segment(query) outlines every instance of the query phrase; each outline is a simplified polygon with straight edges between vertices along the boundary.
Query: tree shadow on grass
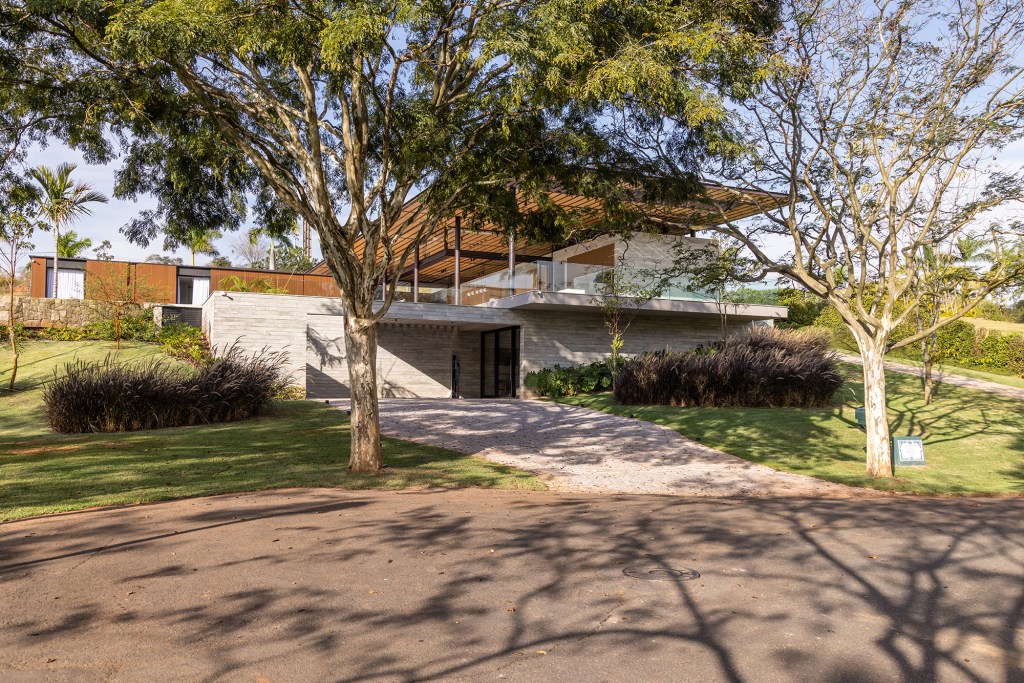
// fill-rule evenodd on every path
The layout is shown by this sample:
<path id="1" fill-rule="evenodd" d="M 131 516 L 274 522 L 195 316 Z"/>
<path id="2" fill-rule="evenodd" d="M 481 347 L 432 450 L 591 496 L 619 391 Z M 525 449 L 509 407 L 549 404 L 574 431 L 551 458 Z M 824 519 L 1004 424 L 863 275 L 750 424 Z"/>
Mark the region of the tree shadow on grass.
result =
<path id="1" fill-rule="evenodd" d="M 2 539 L 32 559 L 31 565 L 1 568 L 0 598 L 33 586 L 15 606 L 0 644 L 33 658 L 59 647 L 64 663 L 112 652 L 129 677 L 133 666 L 149 665 L 125 653 L 135 648 L 168 667 L 189 656 L 202 680 L 295 674 L 358 681 L 470 680 L 502 676 L 515 680 L 630 678 L 638 680 L 816 680 L 825 682 L 887 680 L 1021 680 L 1024 602 L 1024 501 L 978 503 L 964 500 L 692 500 L 664 497 L 488 496 L 457 492 L 396 495 L 334 494 L 342 500 L 273 500 L 250 496 L 201 508 L 152 509 L 144 523 L 139 510 L 83 517 L 79 526 L 38 523 L 18 526 L 34 536 Z M 87 557 L 90 569 L 75 572 L 83 591 L 81 601 L 53 601 L 51 594 L 71 566 Z M 698 570 L 696 580 L 639 581 L 622 575 L 627 567 Z M 140 592 L 130 610 L 111 609 L 111 585 Z M 152 527 L 178 529 L 178 534 L 152 533 Z M 116 644 L 102 642 L 118 632 Z"/>

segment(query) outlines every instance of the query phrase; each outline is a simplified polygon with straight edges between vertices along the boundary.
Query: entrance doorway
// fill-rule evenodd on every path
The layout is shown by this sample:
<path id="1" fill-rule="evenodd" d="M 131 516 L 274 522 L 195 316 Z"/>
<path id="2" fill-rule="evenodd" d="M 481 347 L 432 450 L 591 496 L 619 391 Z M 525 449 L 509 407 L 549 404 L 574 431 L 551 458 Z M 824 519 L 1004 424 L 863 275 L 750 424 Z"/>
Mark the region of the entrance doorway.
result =
<path id="1" fill-rule="evenodd" d="M 512 398 L 517 396 L 519 364 L 519 327 L 510 327 L 481 333 L 481 398 Z"/>

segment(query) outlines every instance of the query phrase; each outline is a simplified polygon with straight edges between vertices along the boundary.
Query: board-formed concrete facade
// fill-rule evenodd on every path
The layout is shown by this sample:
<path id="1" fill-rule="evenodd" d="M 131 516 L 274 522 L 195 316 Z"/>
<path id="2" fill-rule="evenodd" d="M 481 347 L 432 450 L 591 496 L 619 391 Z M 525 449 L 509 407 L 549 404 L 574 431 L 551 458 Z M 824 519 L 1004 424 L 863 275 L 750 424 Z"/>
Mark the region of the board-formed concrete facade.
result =
<path id="1" fill-rule="evenodd" d="M 497 330 L 516 329 L 517 363 L 513 395 L 523 396 L 522 380 L 528 372 L 557 364 L 572 365 L 607 359 L 610 339 L 601 310 L 586 297 L 550 294 L 546 297 L 520 295 L 485 306 L 466 306 L 395 302 L 379 325 L 378 378 L 381 397 L 451 397 L 455 360 L 458 366 L 458 395 L 468 399 L 482 396 L 482 334 Z M 287 369 L 294 384 L 305 387 L 309 398 L 346 397 L 348 392 L 343 333 L 343 307 L 337 298 L 230 292 L 212 294 L 203 307 L 203 328 L 216 349 L 236 344 L 250 353 L 265 349 L 288 353 Z M 664 349 L 684 350 L 722 338 L 722 320 L 716 305 L 705 302 L 655 302 L 637 312 L 625 336 L 624 355 Z M 784 317 L 785 308 L 757 306 L 729 306 L 728 329 L 734 331 L 754 323 Z"/>

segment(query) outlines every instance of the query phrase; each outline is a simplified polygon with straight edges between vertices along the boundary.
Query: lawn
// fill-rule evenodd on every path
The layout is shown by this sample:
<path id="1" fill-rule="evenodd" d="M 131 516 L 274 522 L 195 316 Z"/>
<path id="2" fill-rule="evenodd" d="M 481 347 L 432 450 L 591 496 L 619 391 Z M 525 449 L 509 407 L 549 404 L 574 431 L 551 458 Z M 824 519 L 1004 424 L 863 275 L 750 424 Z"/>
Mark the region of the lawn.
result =
<path id="1" fill-rule="evenodd" d="M 143 432 L 76 435 L 52 434 L 44 423 L 41 385 L 53 375 L 53 369 L 74 358 L 101 360 L 111 349 L 111 343 L 33 341 L 25 345 L 16 393 L 0 392 L 0 521 L 75 509 L 287 487 L 337 487 L 353 489 L 389 489 L 467 486 L 512 489 L 544 489 L 544 484 L 527 472 L 446 450 L 389 439 L 382 441 L 386 471 L 379 475 L 355 475 L 347 472 L 349 431 L 345 412 L 307 401 L 280 402 L 268 415 L 249 421 Z M 161 353 L 152 345 L 124 345 L 118 359 L 131 360 Z M 10 352 L 0 352 L 0 367 L 9 368 Z M 10 373 L 0 372 L 0 385 L 5 387 Z"/>
<path id="2" fill-rule="evenodd" d="M 853 409 L 862 405 L 863 390 L 858 366 L 843 364 L 849 381 L 838 393 L 843 405 L 828 409 L 731 409 L 621 406 L 607 393 L 560 399 L 569 403 L 643 419 L 668 426 L 684 435 L 731 454 L 781 470 L 813 476 L 849 485 L 932 495 L 1024 494 L 1024 404 L 1006 397 L 940 384 L 932 406 L 924 406 L 919 378 L 887 372 L 892 430 L 893 435 L 919 435 L 925 440 L 926 468 L 899 468 L 895 479 L 872 479 L 864 474 L 864 434 L 857 426 Z"/>
<path id="3" fill-rule="evenodd" d="M 934 370 L 945 372 L 951 375 L 958 375 L 1018 388 L 1024 388 L 1024 378 L 1019 377 L 1009 370 L 1005 370 L 1005 374 L 941 363 L 934 366 Z M 885 360 L 920 368 L 924 365 L 921 361 L 890 355 Z"/>
<path id="4" fill-rule="evenodd" d="M 983 328 L 992 331 L 994 330 L 1006 333 L 1015 333 L 1024 335 L 1024 323 L 1019 323 L 1007 321 L 1000 321 L 978 318 L 964 317 L 963 320 L 971 324 L 977 328 Z"/>

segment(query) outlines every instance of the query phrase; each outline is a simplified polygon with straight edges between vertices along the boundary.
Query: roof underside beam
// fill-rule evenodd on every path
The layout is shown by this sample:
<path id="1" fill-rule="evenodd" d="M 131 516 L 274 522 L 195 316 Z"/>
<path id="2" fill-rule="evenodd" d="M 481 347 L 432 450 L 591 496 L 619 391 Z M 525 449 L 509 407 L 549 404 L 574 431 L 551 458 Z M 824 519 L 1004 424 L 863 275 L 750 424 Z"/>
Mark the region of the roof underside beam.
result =
<path id="1" fill-rule="evenodd" d="M 462 258 L 480 260 L 499 261 L 507 263 L 509 255 L 505 253 L 485 251 L 476 251 L 462 249 L 460 253 Z M 444 249 L 425 257 L 419 261 L 418 266 L 420 270 L 455 256 L 455 249 Z M 542 260 L 545 256 L 526 255 L 516 254 L 516 261 L 525 263 Z M 403 279 L 412 275 L 416 267 L 415 263 L 402 271 L 399 279 Z"/>

